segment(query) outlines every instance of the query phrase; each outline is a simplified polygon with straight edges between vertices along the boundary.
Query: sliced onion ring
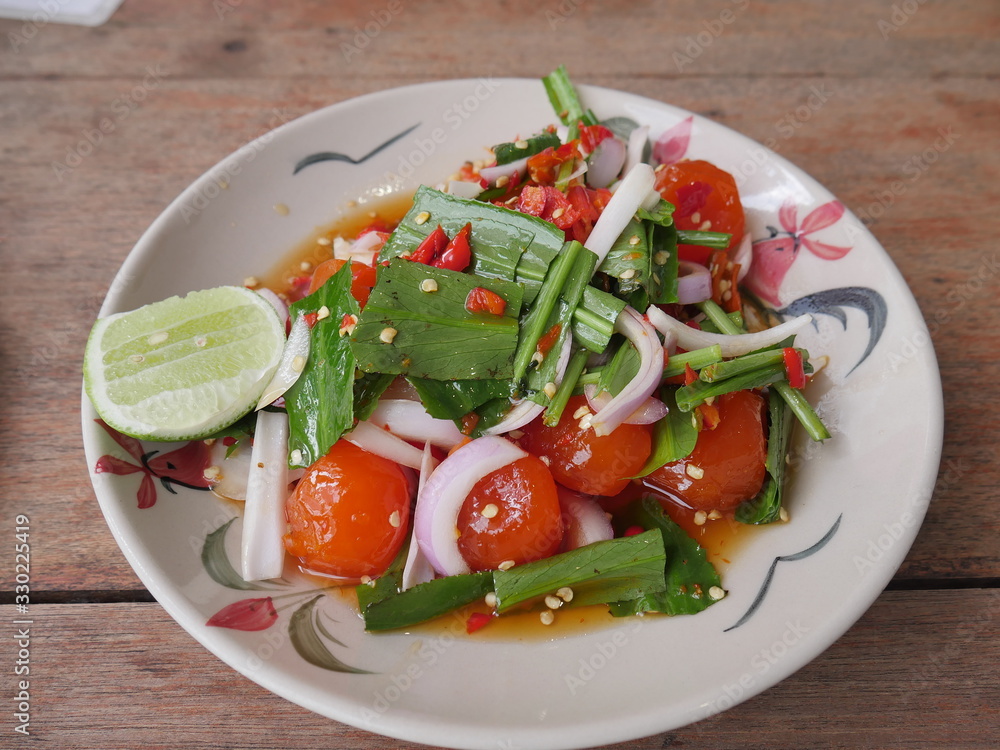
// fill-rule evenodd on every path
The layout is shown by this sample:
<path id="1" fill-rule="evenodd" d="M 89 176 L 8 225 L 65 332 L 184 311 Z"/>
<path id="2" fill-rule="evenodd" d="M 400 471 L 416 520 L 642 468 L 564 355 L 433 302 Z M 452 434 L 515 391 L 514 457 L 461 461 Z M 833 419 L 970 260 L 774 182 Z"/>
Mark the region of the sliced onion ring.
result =
<path id="1" fill-rule="evenodd" d="M 623 170 L 626 174 L 635 164 L 642 162 L 646 146 L 648 142 L 649 125 L 642 125 L 633 129 L 628 139 L 627 154 L 626 160 Z"/>
<path id="2" fill-rule="evenodd" d="M 412 531 L 405 563 L 400 583 L 401 590 L 406 590 L 416 585 L 432 580 L 434 576 L 434 570 L 417 541 L 415 527 Z M 422 455 L 422 462 L 419 475 L 417 494 L 421 492 L 428 478 L 436 467 L 437 463 L 430 449 L 430 443 L 426 443 Z"/>
<path id="3" fill-rule="evenodd" d="M 310 328 L 304 316 L 299 314 L 293 323 L 284 347 L 279 364 L 272 378 L 258 402 L 256 407 L 258 411 L 269 405 L 285 394 L 299 378 L 310 354 L 311 342 Z"/>
<path id="4" fill-rule="evenodd" d="M 419 469 L 422 461 L 422 451 L 384 429 L 369 422 L 364 421 L 357 424 L 352 431 L 346 434 L 344 438 L 355 445 L 367 451 L 412 469 Z"/>
<path id="5" fill-rule="evenodd" d="M 267 288 L 261 288 L 255 290 L 257 294 L 267 300 L 275 309 L 281 319 L 283 324 L 287 323 L 289 316 L 289 311 L 288 306 L 285 301 L 280 298 L 275 292 Z"/>
<path id="6" fill-rule="evenodd" d="M 797 333 L 812 322 L 812 315 L 804 314 L 770 329 L 754 333 L 728 335 L 708 332 L 692 328 L 668 315 L 652 304 L 647 311 L 647 316 L 656 329 L 667 335 L 676 335 L 677 345 L 687 350 L 697 349 L 719 344 L 723 357 L 735 357 L 765 347 L 774 345 Z"/>
<path id="7" fill-rule="evenodd" d="M 682 304 L 693 304 L 707 300 L 712 296 L 712 283 L 711 274 L 708 268 L 698 263 L 683 260 L 678 262 L 677 303 Z"/>
<path id="8" fill-rule="evenodd" d="M 594 416 L 591 422 L 596 434 L 600 436 L 609 434 L 635 412 L 639 407 L 653 392 L 659 383 L 663 369 L 662 347 L 655 329 L 636 311 L 631 307 L 626 307 L 618 317 L 615 324 L 615 330 L 625 335 L 637 349 L 640 357 L 639 370 L 635 377 Z"/>
<path id="9" fill-rule="evenodd" d="M 601 141 L 594 149 L 588 160 L 588 168 L 586 181 L 589 186 L 595 188 L 605 188 L 617 179 L 626 160 L 627 150 L 625 144 L 616 137 L 612 136 Z"/>
<path id="10" fill-rule="evenodd" d="M 285 553 L 283 538 L 286 528 L 284 507 L 288 488 L 287 447 L 289 430 L 287 414 L 283 412 L 261 412 L 257 417 L 246 495 L 241 550 L 241 570 L 243 579 L 248 582 L 278 578 L 282 575 Z"/>
<path id="11" fill-rule="evenodd" d="M 496 165 L 483 168 L 479 170 L 480 177 L 486 180 L 490 185 L 494 185 L 499 177 L 504 176 L 512 177 L 516 176 L 520 177 L 527 171 L 528 156 L 503 165 Z"/>
<path id="12" fill-rule="evenodd" d="M 598 258 L 598 267 L 604 259 L 612 246 L 638 209 L 646 200 L 654 186 L 655 178 L 652 167 L 644 163 L 638 163 L 624 176 L 595 225 L 585 244 Z"/>
<path id="13" fill-rule="evenodd" d="M 733 256 L 732 261 L 735 264 L 739 264 L 740 268 L 738 274 L 737 281 L 741 282 L 749 271 L 752 264 L 753 257 L 752 246 L 752 237 L 748 231 L 743 237 Z"/>
<path id="14" fill-rule="evenodd" d="M 583 496 L 560 487 L 558 491 L 559 503 L 566 523 L 565 542 L 567 550 L 573 550 L 600 541 L 612 539 L 614 535 L 612 526 L 607 514 L 593 498 Z"/>
<path id="15" fill-rule="evenodd" d="M 467 573 L 471 570 L 459 551 L 456 531 L 458 515 L 469 493 L 477 482 L 489 474 L 529 454 L 502 437 L 486 436 L 474 440 L 457 449 L 432 472 L 419 493 L 414 516 L 414 527 L 416 539 L 428 561 L 438 573 L 445 576 Z"/>
<path id="16" fill-rule="evenodd" d="M 653 424 L 668 413 L 668 406 L 658 399 L 651 397 L 642 402 L 639 406 L 623 423 L 627 424 Z M 587 384 L 584 388 L 584 393 L 592 412 L 599 412 L 613 397 L 606 391 L 598 392 L 597 386 L 593 384 Z"/>
<path id="17" fill-rule="evenodd" d="M 405 440 L 417 442 L 426 442 L 448 450 L 463 441 L 465 437 L 451 420 L 434 418 L 428 413 L 421 402 L 404 399 L 390 399 L 382 398 L 368 420 L 377 426 L 387 429 L 393 434 Z"/>

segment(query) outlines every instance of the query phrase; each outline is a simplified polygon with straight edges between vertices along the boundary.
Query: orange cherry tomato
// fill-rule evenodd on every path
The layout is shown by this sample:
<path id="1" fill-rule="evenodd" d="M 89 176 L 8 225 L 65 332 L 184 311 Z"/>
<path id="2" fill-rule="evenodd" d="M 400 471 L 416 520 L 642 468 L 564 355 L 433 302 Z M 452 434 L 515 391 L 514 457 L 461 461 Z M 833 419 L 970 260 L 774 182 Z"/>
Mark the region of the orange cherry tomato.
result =
<path id="1" fill-rule="evenodd" d="M 703 160 L 684 160 L 657 170 L 655 186 L 660 195 L 675 206 L 674 222 L 679 230 L 705 230 L 732 234 L 729 249 L 738 246 L 744 233 L 745 217 L 736 184 L 732 175 Z M 706 265 L 712 250 L 704 247 L 687 245 L 678 245 L 678 254 L 681 259 L 692 260 Z"/>
<path id="2" fill-rule="evenodd" d="M 610 435 L 598 437 L 592 428 L 581 429 L 579 418 L 574 416 L 579 408 L 588 405 L 584 396 L 575 396 L 570 398 L 558 424 L 548 428 L 538 418 L 523 428 L 524 436 L 518 441 L 522 448 L 534 455 L 548 459 L 552 475 L 561 485 L 585 494 L 606 496 L 617 495 L 642 467 L 650 455 L 652 426 L 623 424 Z"/>
<path id="3" fill-rule="evenodd" d="M 715 429 L 700 431 L 694 451 L 688 457 L 665 465 L 646 478 L 649 484 L 678 498 L 686 505 L 699 510 L 727 510 L 756 495 L 764 482 L 767 447 L 765 433 L 764 400 L 759 394 L 749 391 L 740 391 L 721 396 L 714 402 L 719 412 L 719 421 Z"/>
<path id="4" fill-rule="evenodd" d="M 472 570 L 492 570 L 509 559 L 518 564 L 546 558 L 558 552 L 563 538 L 563 524 L 555 483 L 549 470 L 540 459 L 528 455 L 484 477 L 472 489 L 459 513 L 458 526 L 460 533 L 458 544 L 460 551 Z"/>
<path id="5" fill-rule="evenodd" d="M 376 282 L 376 272 L 373 267 L 352 261 L 351 266 L 352 276 L 351 293 L 362 308 L 366 304 L 371 291 Z M 314 270 L 307 294 L 311 294 L 317 290 L 347 262 L 340 259 L 330 259 L 320 263 Z"/>
<path id="6" fill-rule="evenodd" d="M 323 457 L 310 466 L 287 501 L 285 507 L 288 531 L 285 537 L 285 549 L 300 561 L 304 568 L 318 573 L 355 579 L 366 575 L 374 577 L 383 573 L 402 547 L 407 535 L 410 512 L 410 487 L 406 475 L 396 463 L 370 453 L 342 439 Z"/>

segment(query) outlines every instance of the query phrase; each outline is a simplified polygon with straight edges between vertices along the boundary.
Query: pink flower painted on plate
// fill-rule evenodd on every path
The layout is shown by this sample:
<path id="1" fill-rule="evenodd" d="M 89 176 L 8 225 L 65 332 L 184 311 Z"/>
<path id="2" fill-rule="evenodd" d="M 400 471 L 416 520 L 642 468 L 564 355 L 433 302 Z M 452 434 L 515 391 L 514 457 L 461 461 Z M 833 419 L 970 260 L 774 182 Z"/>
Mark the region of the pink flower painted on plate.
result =
<path id="1" fill-rule="evenodd" d="M 766 302 L 776 306 L 780 305 L 779 289 L 787 273 L 802 247 L 823 260 L 837 260 L 843 257 L 853 248 L 828 244 L 808 236 L 837 222 L 844 215 L 845 207 L 838 201 L 831 201 L 820 206 L 810 212 L 799 225 L 797 215 L 797 208 L 794 203 L 786 202 L 779 211 L 778 218 L 783 232 L 772 229 L 772 236 L 766 239 L 754 241 L 752 245 L 752 265 L 744 283 L 748 290 Z"/>
<path id="2" fill-rule="evenodd" d="M 271 597 L 265 597 L 241 600 L 228 605 L 220 610 L 207 621 L 206 625 L 244 631 L 260 631 L 269 628 L 278 618 L 277 612 L 274 607 Z"/>
<path id="3" fill-rule="evenodd" d="M 665 131 L 657 140 L 653 147 L 652 154 L 654 160 L 660 164 L 672 164 L 681 160 L 685 155 L 689 146 L 693 121 L 693 116 L 689 116 L 673 127 Z"/>
<path id="4" fill-rule="evenodd" d="M 123 448 L 138 463 L 133 463 L 111 455 L 101 456 L 95 464 L 94 473 L 111 473 L 117 475 L 126 475 L 139 472 L 143 474 L 137 493 L 138 508 L 145 509 L 153 506 L 158 498 L 154 478 L 159 478 L 163 486 L 170 492 L 176 494 L 173 484 L 193 489 L 208 490 L 212 482 L 203 475 L 210 462 L 210 450 L 203 441 L 191 441 L 181 448 L 162 454 L 157 450 L 145 452 L 139 440 L 115 431 L 101 419 L 96 419 L 97 424 L 101 426 L 117 444 Z"/>

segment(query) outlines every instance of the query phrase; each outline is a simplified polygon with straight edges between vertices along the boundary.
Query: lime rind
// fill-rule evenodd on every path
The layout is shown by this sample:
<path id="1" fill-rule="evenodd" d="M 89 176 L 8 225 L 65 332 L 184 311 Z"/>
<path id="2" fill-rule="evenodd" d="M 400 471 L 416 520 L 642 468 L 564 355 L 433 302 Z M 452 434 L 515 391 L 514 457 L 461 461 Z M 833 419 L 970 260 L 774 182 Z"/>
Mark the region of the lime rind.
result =
<path id="1" fill-rule="evenodd" d="M 284 325 L 276 310 L 266 299 L 243 287 L 230 286 L 194 292 L 98 320 L 90 333 L 84 360 L 85 389 L 98 414 L 108 425 L 125 434 L 148 440 L 188 440 L 204 438 L 235 422 L 254 408 L 278 365 L 285 342 Z"/>

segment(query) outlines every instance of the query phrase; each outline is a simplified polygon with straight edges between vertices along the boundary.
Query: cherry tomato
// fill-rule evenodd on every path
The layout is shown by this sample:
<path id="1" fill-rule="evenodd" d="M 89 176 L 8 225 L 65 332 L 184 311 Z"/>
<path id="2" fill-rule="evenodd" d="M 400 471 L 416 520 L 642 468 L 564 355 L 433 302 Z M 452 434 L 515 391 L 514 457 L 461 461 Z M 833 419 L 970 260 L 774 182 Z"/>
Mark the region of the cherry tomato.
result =
<path id="1" fill-rule="evenodd" d="M 563 525 L 555 482 L 545 464 L 537 458 L 528 455 L 486 476 L 473 487 L 459 514 L 458 523 L 460 534 L 458 545 L 463 557 L 473 570 L 492 570 L 509 559 L 519 564 L 549 557 L 559 550 L 563 535 Z"/>
<path id="2" fill-rule="evenodd" d="M 715 429 L 700 431 L 694 451 L 686 458 L 665 465 L 647 477 L 648 483 L 673 495 L 692 508 L 703 510 L 727 510 L 756 495 L 763 484 L 767 449 L 764 426 L 764 400 L 759 394 L 749 391 L 740 391 L 721 396 L 714 402 L 719 411 L 719 422 Z"/>
<path id="3" fill-rule="evenodd" d="M 675 205 L 674 222 L 678 229 L 723 232 L 732 234 L 729 249 L 739 246 L 744 233 L 745 217 L 735 181 L 731 175 L 708 162 L 700 160 L 684 160 L 657 170 L 655 186 L 663 198 Z M 679 258 L 706 264 L 712 251 L 708 248 L 688 245 L 678 245 Z"/>
<path id="4" fill-rule="evenodd" d="M 645 463 L 651 452 L 651 425 L 622 424 L 610 435 L 598 437 L 592 428 L 581 429 L 579 417 L 574 416 L 580 408 L 588 405 L 584 396 L 575 396 L 570 398 L 558 424 L 552 427 L 544 426 L 539 418 L 523 428 L 524 436 L 519 442 L 521 447 L 534 455 L 548 459 L 551 472 L 555 479 L 564 486 L 585 494 L 609 496 L 618 494 Z"/>
<path id="5" fill-rule="evenodd" d="M 376 281 L 376 270 L 370 266 L 352 261 L 351 266 L 352 277 L 351 290 L 352 295 L 362 307 L 366 304 L 371 291 Z M 317 290 L 347 262 L 340 259 L 330 259 L 319 263 L 314 270 L 307 294 L 311 294 Z"/>
<path id="6" fill-rule="evenodd" d="M 336 443 L 326 455 L 310 466 L 287 501 L 285 507 L 288 529 L 285 539 L 286 550 L 300 561 L 304 568 L 320 573 L 354 579 L 366 575 L 374 577 L 384 572 L 405 541 L 410 513 L 410 486 L 404 471 L 393 462 L 370 453 L 342 439 Z"/>

